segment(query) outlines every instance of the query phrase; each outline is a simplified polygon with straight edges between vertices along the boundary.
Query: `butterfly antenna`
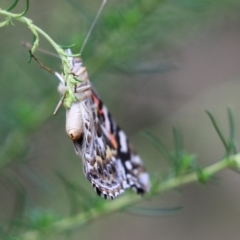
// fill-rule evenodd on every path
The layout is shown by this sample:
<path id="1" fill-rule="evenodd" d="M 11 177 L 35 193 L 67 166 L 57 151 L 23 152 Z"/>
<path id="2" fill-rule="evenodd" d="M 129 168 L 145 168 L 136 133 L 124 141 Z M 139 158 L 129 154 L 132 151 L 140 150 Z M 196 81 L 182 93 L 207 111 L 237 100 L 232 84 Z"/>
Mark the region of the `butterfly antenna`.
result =
<path id="1" fill-rule="evenodd" d="M 39 52 L 41 52 L 54 57 L 59 58 L 59 56 L 58 55 L 53 53 L 49 51 L 38 47 L 36 50 Z M 25 47 L 26 47 L 30 50 L 32 48 L 32 44 L 26 41 L 24 41 L 23 43 L 22 41 L 22 45 Z"/>
<path id="2" fill-rule="evenodd" d="M 93 29 L 103 9 L 105 4 L 106 4 L 107 0 L 103 0 L 101 5 L 93 22 L 85 38 L 81 48 L 80 51 L 80 55 L 81 55 L 86 44 Z"/>

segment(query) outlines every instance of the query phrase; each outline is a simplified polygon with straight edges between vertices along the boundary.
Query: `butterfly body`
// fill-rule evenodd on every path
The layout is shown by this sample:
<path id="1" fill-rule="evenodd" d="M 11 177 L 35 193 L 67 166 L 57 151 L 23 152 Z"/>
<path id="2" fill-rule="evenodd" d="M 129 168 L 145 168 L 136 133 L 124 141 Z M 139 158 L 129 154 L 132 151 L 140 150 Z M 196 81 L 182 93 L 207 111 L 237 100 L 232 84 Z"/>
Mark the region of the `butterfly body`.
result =
<path id="1" fill-rule="evenodd" d="M 66 132 L 73 141 L 76 153 L 82 158 L 83 164 L 83 170 L 86 177 L 92 184 L 99 196 L 112 199 L 123 193 L 125 189 L 130 187 L 134 189 L 137 193 L 142 194 L 150 189 L 150 184 L 148 175 L 139 156 L 134 152 L 129 143 L 127 136 L 112 118 L 106 107 L 102 102 L 91 86 L 86 69 L 83 65 L 80 58 L 68 57 L 71 65 L 71 72 L 79 81 L 76 85 L 74 91 L 77 101 L 73 102 L 69 109 L 66 110 Z M 61 82 L 58 89 L 61 94 L 64 95 L 66 88 Z"/>

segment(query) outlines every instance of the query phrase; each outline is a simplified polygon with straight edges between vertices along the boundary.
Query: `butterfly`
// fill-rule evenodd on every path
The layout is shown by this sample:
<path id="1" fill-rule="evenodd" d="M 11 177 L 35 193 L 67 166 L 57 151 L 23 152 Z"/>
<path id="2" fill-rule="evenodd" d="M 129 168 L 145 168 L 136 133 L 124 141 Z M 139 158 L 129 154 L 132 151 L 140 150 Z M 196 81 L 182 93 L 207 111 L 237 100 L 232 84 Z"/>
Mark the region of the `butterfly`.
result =
<path id="1" fill-rule="evenodd" d="M 126 135 L 113 119 L 107 108 L 102 102 L 94 90 L 89 80 L 87 71 L 83 64 L 81 59 L 77 57 L 71 57 L 67 57 L 71 67 L 71 73 L 78 81 L 73 91 L 77 100 L 71 104 L 70 108 L 66 110 L 66 132 L 73 142 L 76 153 L 82 158 L 83 166 L 83 171 L 87 179 L 89 180 L 99 196 L 113 199 L 124 192 L 125 189 L 130 188 L 134 189 L 139 194 L 143 194 L 150 190 L 150 185 L 149 176 L 143 164 L 141 159 L 133 149 L 130 144 Z M 58 87 L 58 91 L 64 96 L 66 89 L 63 79 L 64 75 L 56 74 L 61 81 Z M 67 55 L 71 55 L 71 49 L 66 50 Z"/>

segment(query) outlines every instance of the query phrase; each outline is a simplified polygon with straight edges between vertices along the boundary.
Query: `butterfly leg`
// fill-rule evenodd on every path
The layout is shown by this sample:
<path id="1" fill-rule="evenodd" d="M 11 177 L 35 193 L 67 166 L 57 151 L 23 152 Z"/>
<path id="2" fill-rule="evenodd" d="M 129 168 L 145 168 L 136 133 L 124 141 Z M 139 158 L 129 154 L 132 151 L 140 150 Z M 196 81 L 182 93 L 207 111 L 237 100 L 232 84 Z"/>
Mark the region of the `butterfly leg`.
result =
<path id="1" fill-rule="evenodd" d="M 41 62 L 32 54 L 31 50 L 29 50 L 29 52 L 32 58 L 34 58 L 34 59 L 40 66 L 42 68 L 51 73 L 55 75 L 55 71 L 46 66 Z"/>
<path id="2" fill-rule="evenodd" d="M 64 94 L 59 101 L 53 113 L 53 115 L 56 115 L 60 108 L 63 104 L 64 98 L 65 98 L 65 94 Z"/>

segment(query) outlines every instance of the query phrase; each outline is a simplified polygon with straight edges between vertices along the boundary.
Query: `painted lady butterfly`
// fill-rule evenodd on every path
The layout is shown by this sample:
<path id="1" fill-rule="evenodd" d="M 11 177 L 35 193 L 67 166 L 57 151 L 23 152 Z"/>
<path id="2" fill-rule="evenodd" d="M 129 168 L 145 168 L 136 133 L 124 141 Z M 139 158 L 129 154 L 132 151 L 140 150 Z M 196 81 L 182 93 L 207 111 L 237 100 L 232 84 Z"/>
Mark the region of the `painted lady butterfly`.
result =
<path id="1" fill-rule="evenodd" d="M 74 57 L 68 57 L 71 67 L 71 72 L 79 81 L 75 88 L 75 96 L 79 101 L 74 102 L 69 109 L 66 110 L 66 132 L 73 141 L 76 153 L 81 156 L 83 163 L 83 170 L 85 175 L 95 189 L 97 194 L 105 198 L 114 198 L 123 193 L 125 189 L 130 187 L 135 190 L 138 194 L 142 194 L 150 189 L 150 183 L 148 174 L 140 158 L 131 147 L 125 134 L 112 118 L 106 107 L 99 98 L 91 86 L 86 69 L 82 64 L 82 59 Z M 64 96 L 66 88 L 63 84 L 63 75 L 56 74 L 61 81 L 58 88 L 59 92 Z M 66 53 L 71 55 L 71 50 L 67 50 Z"/>

